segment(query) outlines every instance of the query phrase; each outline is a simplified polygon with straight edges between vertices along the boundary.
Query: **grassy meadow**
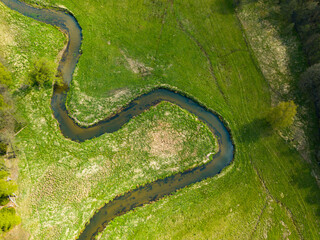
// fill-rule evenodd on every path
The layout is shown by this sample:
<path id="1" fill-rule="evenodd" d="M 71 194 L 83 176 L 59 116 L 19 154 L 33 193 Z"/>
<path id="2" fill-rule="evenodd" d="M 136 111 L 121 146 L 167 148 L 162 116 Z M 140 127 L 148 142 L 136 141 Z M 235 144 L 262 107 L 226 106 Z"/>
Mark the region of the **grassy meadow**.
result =
<path id="1" fill-rule="evenodd" d="M 216 140 L 207 127 L 194 116 L 176 106 L 169 103 L 162 103 L 154 107 L 149 111 L 135 118 L 119 131 L 113 134 L 108 134 L 80 144 L 64 138 L 59 131 L 58 125 L 52 114 L 50 103 L 52 89 L 36 89 L 26 92 L 17 89 L 12 91 L 17 101 L 17 111 L 25 123 L 25 128 L 16 136 L 16 144 L 19 150 L 19 177 L 18 212 L 22 218 L 22 227 L 29 233 L 23 236 L 38 239 L 71 239 L 76 237 L 95 211 L 105 203 L 109 201 L 117 195 L 144 184 L 200 164 L 208 162 L 207 154 L 216 152 Z M 24 68 L 28 69 L 32 58 L 44 57 L 58 61 L 57 55 L 63 46 L 64 36 L 54 28 L 31 20 L 12 11 L 0 4 L 0 16 L 7 21 L 0 24 L 0 28 L 5 28 L 16 31 L 6 31 L 11 41 L 2 46 L 3 54 L 18 86 L 24 81 L 26 70 L 16 67 L 12 62 L 23 64 Z M 20 55 L 26 56 L 26 64 L 17 60 Z M 32 34 L 34 43 L 27 44 L 27 40 Z M 47 37 L 52 37 L 52 41 L 48 41 Z"/>
<path id="2" fill-rule="evenodd" d="M 108 115 L 137 95 L 159 85 L 169 85 L 193 96 L 208 107 L 219 113 L 229 123 L 236 147 L 235 161 L 219 175 L 183 189 L 172 196 L 133 211 L 112 221 L 101 235 L 101 239 L 320 239 L 320 191 L 309 165 L 297 151 L 304 152 L 279 132 L 268 133 L 262 119 L 271 105 L 274 92 L 270 87 L 270 77 L 265 74 L 274 69 L 273 82 L 292 72 L 282 53 L 271 59 L 279 59 L 288 72 L 277 70 L 277 62 L 265 70 L 258 46 L 248 46 L 245 33 L 237 17 L 231 0 L 189 0 L 163 1 L 113 0 L 108 1 L 28 0 L 46 6 L 58 6 L 67 8 L 76 16 L 83 30 L 82 55 L 78 64 L 68 97 L 68 108 L 76 120 L 83 124 L 90 124 Z M 19 176 L 20 191 L 18 203 L 24 229 L 35 239 L 70 239 L 76 236 L 96 209 L 115 196 L 136 186 L 204 162 L 208 153 L 214 151 L 215 141 L 206 127 L 193 116 L 177 107 L 167 103 L 161 104 L 131 121 L 119 131 L 79 144 L 63 138 L 51 113 L 50 104 L 51 89 L 27 92 L 16 92 L 18 110 L 28 124 L 18 135 L 16 144 L 20 151 Z M 57 55 L 65 40 L 62 34 L 54 28 L 23 17 L 0 4 L 1 19 L 8 19 L 0 23 L 0 30 L 6 33 L 7 43 L 0 45 L 2 57 L 13 72 L 18 85 L 23 78 L 31 58 L 43 56 L 58 61 Z M 240 13 L 241 22 L 247 21 L 241 13 L 256 11 L 255 3 L 248 3 Z M 289 80 L 278 81 L 277 89 L 284 89 Z M 280 48 L 269 47 L 270 53 Z"/>

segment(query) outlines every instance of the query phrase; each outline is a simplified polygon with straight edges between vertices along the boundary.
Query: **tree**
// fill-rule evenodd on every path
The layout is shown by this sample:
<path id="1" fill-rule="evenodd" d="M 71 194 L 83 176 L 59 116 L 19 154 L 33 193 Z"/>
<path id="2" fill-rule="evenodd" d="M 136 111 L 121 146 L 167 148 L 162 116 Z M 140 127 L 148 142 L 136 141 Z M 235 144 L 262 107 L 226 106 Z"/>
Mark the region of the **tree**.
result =
<path id="1" fill-rule="evenodd" d="M 6 181 L 6 179 L 4 178 L 2 179 L 0 179 L 0 198 L 8 197 L 9 196 L 13 194 L 17 189 L 17 185 L 12 181 Z"/>
<path id="2" fill-rule="evenodd" d="M 6 154 L 7 148 L 7 144 L 8 140 L 14 136 L 14 122 L 13 120 L 14 118 L 12 114 L 13 109 L 10 104 L 11 100 L 10 94 L 7 89 L 12 85 L 11 73 L 0 63 L 0 128 L 1 132 L 0 137 L 0 155 Z M 7 177 L 9 176 L 8 170 L 5 166 L 3 160 L 0 160 L 0 204 L 3 205 L 7 204 L 9 201 L 9 196 L 13 194 L 17 189 L 17 185 L 12 181 L 8 181 Z M 0 209 L 0 233 L 5 232 L 9 230 L 14 226 L 20 223 L 20 217 L 16 215 L 15 208 L 10 208 L 4 207 Z"/>
<path id="3" fill-rule="evenodd" d="M 300 83 L 300 87 L 310 96 L 312 100 L 318 104 L 317 107 L 320 108 L 320 63 L 318 64 L 316 64 L 308 68 L 301 76 Z"/>
<path id="4" fill-rule="evenodd" d="M 5 207 L 0 210 L 0 231 L 6 232 L 8 231 L 16 225 L 18 225 L 19 224 L 21 220 L 19 216 L 17 216 L 14 208 L 9 208 Z"/>
<path id="5" fill-rule="evenodd" d="M 39 86 L 43 87 L 45 85 L 51 85 L 54 81 L 55 83 L 55 67 L 54 63 L 44 58 L 41 58 L 33 63 L 32 69 L 30 71 L 28 75 L 28 80 L 30 85 L 33 86 Z"/>
<path id="6" fill-rule="evenodd" d="M 0 179 L 2 179 L 8 177 L 9 175 L 8 171 L 4 170 L 6 169 L 1 169 L 0 172 Z"/>
<path id="7" fill-rule="evenodd" d="M 319 0 L 282 0 L 278 1 L 281 8 L 281 14 L 292 23 L 294 23 L 295 29 L 299 35 L 302 40 L 302 45 L 307 55 L 310 64 L 320 63 L 320 24 L 319 26 L 320 18 L 320 7 Z"/>
<path id="8" fill-rule="evenodd" d="M 12 84 L 12 80 L 11 73 L 5 68 L 1 62 L 0 63 L 0 84 L 6 85 L 6 86 L 10 87 Z"/>
<path id="9" fill-rule="evenodd" d="M 0 142 L 0 155 L 5 155 L 7 151 L 7 144 L 1 141 Z M 1 173 L 0 175 L 1 177 Z"/>
<path id="10" fill-rule="evenodd" d="M 11 73 L 6 70 L 3 66 L 4 65 L 0 64 L 0 118 L 0 155 L 2 155 L 6 154 L 7 148 L 7 147 L 12 141 L 14 137 L 14 133 L 15 129 L 14 128 L 17 121 L 14 115 L 15 113 L 14 103 L 6 84 L 10 84 L 11 78 Z"/>
<path id="11" fill-rule="evenodd" d="M 293 101 L 290 101 L 286 102 L 281 102 L 276 106 L 270 109 L 266 119 L 269 122 L 273 129 L 277 129 L 284 128 L 290 126 L 293 122 L 297 111 L 297 107 Z"/>
<path id="12" fill-rule="evenodd" d="M 7 106 L 4 99 L 3 95 L 0 94 L 0 112 L 2 110 Z"/>

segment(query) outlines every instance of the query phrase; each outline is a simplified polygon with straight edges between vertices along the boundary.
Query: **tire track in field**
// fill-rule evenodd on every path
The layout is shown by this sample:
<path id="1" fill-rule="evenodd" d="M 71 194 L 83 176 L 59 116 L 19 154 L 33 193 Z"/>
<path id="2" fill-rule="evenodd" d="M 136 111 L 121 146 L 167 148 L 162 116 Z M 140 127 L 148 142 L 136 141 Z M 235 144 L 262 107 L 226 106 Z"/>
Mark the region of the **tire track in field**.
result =
<path id="1" fill-rule="evenodd" d="M 179 27 L 182 32 L 191 40 L 195 43 L 195 44 L 200 50 L 205 58 L 206 58 L 209 70 L 209 72 L 216 85 L 218 90 L 224 99 L 227 104 L 228 102 L 228 100 L 226 96 L 223 91 L 222 87 L 219 82 L 214 72 L 213 64 L 211 60 L 210 56 L 203 46 L 194 35 L 193 35 L 186 29 L 181 21 L 176 14 L 177 13 L 173 13 L 176 15 L 176 20 Z"/>

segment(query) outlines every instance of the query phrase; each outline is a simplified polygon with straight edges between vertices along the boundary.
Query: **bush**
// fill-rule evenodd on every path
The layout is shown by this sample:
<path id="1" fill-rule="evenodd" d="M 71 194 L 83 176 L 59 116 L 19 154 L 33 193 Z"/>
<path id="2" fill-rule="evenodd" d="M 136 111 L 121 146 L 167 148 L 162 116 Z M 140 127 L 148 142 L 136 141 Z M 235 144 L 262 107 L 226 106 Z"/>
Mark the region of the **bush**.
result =
<path id="1" fill-rule="evenodd" d="M 7 144 L 3 143 L 5 142 L 0 142 L 0 155 L 5 155 L 7 150 Z"/>
<path id="2" fill-rule="evenodd" d="M 9 176 L 9 174 L 6 167 L 5 167 L 4 163 L 2 164 L 1 162 L 2 167 L 1 165 L 0 174 L 0 179 L 1 179 L 5 178 Z"/>
<path id="3" fill-rule="evenodd" d="M 17 187 L 15 183 L 11 181 L 6 181 L 6 180 L 9 175 L 9 174 L 3 160 L 0 160 L 0 204 L 1 206 L 5 205 L 9 202 L 9 198 L 8 198 L 13 192 L 17 190 Z M 14 226 L 20 223 L 20 218 L 16 214 L 15 209 L 5 207 L 0 210 L 0 233 L 5 232 L 9 230 Z"/>
<path id="4" fill-rule="evenodd" d="M 7 181 L 4 179 L 0 179 L 0 198 L 5 197 L 7 197 L 13 194 L 17 189 L 17 185 L 12 181 Z"/>
<path id="5" fill-rule="evenodd" d="M 41 58 L 33 63 L 32 69 L 30 71 L 28 75 L 28 81 L 31 86 L 40 86 L 42 87 L 46 85 L 51 85 L 54 81 L 55 83 L 55 67 L 54 63 L 44 58 Z"/>
<path id="6" fill-rule="evenodd" d="M 16 225 L 18 225 L 19 224 L 21 220 L 19 216 L 16 215 L 16 212 L 14 208 L 5 208 L 7 207 L 0 209 L 0 227 L 1 231 L 6 232 L 8 231 Z"/>
<path id="7" fill-rule="evenodd" d="M 3 206 L 9 203 L 9 201 L 10 201 L 8 197 L 1 197 L 0 200 L 0 206 Z"/>
<path id="8" fill-rule="evenodd" d="M 12 84 L 12 80 L 11 73 L 5 68 L 1 62 L 0 63 L 0 84 L 3 84 L 7 86 L 11 86 Z"/>
<path id="9" fill-rule="evenodd" d="M 0 94 L 0 111 L 4 109 L 7 105 L 5 102 L 3 95 Z"/>
<path id="10" fill-rule="evenodd" d="M 295 116 L 297 111 L 297 107 L 293 101 L 288 101 L 290 102 L 280 102 L 277 106 L 272 108 L 267 116 L 267 121 L 269 122 L 273 129 L 275 129 L 284 128 L 289 126 L 292 125 Z"/>

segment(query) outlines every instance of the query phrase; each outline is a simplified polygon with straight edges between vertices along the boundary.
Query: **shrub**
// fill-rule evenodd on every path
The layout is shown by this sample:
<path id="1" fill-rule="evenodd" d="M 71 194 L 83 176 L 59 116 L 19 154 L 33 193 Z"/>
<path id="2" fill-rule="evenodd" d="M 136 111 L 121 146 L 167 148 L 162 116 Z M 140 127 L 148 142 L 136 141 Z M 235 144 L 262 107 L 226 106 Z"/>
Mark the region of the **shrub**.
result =
<path id="1" fill-rule="evenodd" d="M 7 207 L 0 209 L 0 227 L 1 231 L 6 232 L 8 231 L 16 225 L 18 225 L 19 224 L 21 220 L 19 216 L 17 216 L 14 208 L 5 208 Z"/>
<path id="2" fill-rule="evenodd" d="M 5 142 L 0 142 L 0 155 L 5 155 L 7 150 L 7 144 L 3 143 Z"/>
<path id="3" fill-rule="evenodd" d="M 3 166 L 0 170 L 0 179 L 7 178 L 5 177 L 9 176 L 9 174 L 7 170 L 4 165 L 3 163 Z"/>
<path id="4" fill-rule="evenodd" d="M 44 58 L 41 58 L 33 63 L 32 69 L 30 71 L 28 75 L 28 81 L 31 86 L 40 86 L 42 87 L 46 85 L 51 85 L 55 80 L 55 67 L 54 63 Z"/>
<path id="5" fill-rule="evenodd" d="M 11 73 L 5 68 L 1 62 L 0 63 L 0 84 L 3 84 L 7 86 L 11 86 L 12 84 L 12 80 Z"/>
<path id="6" fill-rule="evenodd" d="M 1 197 L 0 200 L 0 206 L 3 206 L 9 203 L 9 201 L 10 201 L 8 197 Z"/>
<path id="7" fill-rule="evenodd" d="M 0 94 L 0 110 L 3 110 L 7 105 L 5 102 L 3 95 Z"/>
<path id="8" fill-rule="evenodd" d="M 0 198 L 3 197 L 7 197 L 14 193 L 17 189 L 17 185 L 12 181 L 7 181 L 4 179 L 0 179 Z"/>

